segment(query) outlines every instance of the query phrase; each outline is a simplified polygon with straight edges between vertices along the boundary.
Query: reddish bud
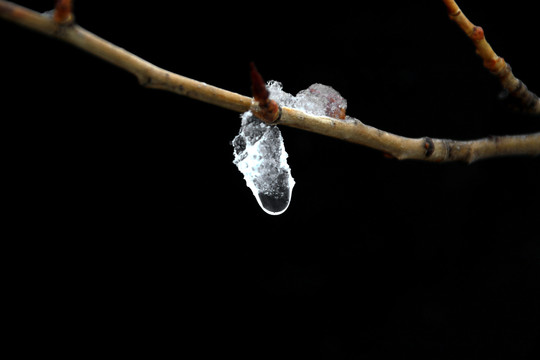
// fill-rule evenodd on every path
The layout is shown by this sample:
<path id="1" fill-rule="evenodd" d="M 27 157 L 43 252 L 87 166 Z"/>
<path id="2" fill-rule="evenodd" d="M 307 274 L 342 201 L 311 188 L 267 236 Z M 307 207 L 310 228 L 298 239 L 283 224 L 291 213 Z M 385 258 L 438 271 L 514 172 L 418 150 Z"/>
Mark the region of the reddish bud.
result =
<path id="1" fill-rule="evenodd" d="M 72 8 L 72 1 L 70 0 L 57 0 L 56 2 L 54 14 L 53 18 L 56 23 L 61 24 L 69 23 L 69 22 L 73 21 Z"/>
<path id="2" fill-rule="evenodd" d="M 255 100 L 260 103 L 266 103 L 269 98 L 269 93 L 267 89 L 264 81 L 262 77 L 252 61 L 250 64 L 250 73 L 252 85 L 252 93 Z"/>
<path id="3" fill-rule="evenodd" d="M 269 99 L 269 93 L 262 77 L 252 61 L 250 64 L 250 73 L 252 85 L 252 92 L 254 99 L 257 103 L 258 107 L 252 109 L 255 116 L 267 123 L 273 123 L 279 120 L 280 114 L 281 113 L 279 105 L 273 100 Z"/>

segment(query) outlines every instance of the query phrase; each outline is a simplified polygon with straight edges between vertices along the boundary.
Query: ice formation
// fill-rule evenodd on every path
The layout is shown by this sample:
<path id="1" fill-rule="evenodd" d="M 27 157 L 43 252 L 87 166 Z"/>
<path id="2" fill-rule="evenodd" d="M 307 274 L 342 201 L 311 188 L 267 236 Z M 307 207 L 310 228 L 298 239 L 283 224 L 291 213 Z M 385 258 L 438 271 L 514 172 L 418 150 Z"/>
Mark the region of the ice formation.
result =
<path id="1" fill-rule="evenodd" d="M 281 83 L 276 81 L 270 81 L 267 87 L 270 93 L 270 98 L 276 101 L 279 105 L 294 108 L 316 116 L 327 116 L 344 120 L 347 102 L 339 93 L 331 87 L 317 83 L 304 90 L 301 90 L 295 97 L 283 91 Z"/>
<path id="2" fill-rule="evenodd" d="M 288 156 L 285 150 L 282 136 L 278 127 L 264 124 L 249 111 L 242 115 L 242 123 L 239 133 L 232 142 L 235 158 L 233 162 L 244 176 L 247 186 L 251 189 L 259 204 L 263 210 L 272 215 L 278 215 L 284 212 L 289 206 L 293 187 L 295 183 L 286 160 Z"/>
<path id="3" fill-rule="evenodd" d="M 277 126 L 267 125 L 255 117 L 249 110 L 242 115 L 242 121 L 239 133 L 232 142 L 234 150 L 234 163 L 243 175 L 247 185 L 252 191 L 262 209 L 272 215 L 278 215 L 282 213 L 288 208 L 291 198 L 292 190 L 295 183 L 291 175 L 291 171 L 286 159 L 288 155 L 285 150 L 282 136 Z M 306 89 L 301 91 L 295 96 L 283 91 L 281 83 L 274 81 L 270 81 L 267 86 L 271 99 L 276 101 L 279 105 L 294 108 L 318 116 L 328 116 L 345 121 L 349 119 L 345 117 L 347 102 L 337 91 L 330 87 L 320 84 L 315 84 Z"/>

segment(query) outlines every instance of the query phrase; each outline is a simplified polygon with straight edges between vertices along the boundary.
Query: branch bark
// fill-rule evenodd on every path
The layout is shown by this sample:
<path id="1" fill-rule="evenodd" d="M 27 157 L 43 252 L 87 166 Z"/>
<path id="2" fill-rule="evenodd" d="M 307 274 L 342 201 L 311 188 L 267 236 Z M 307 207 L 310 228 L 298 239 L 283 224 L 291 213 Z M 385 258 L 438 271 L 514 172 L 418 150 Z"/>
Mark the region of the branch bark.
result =
<path id="1" fill-rule="evenodd" d="M 540 154 L 540 132 L 526 135 L 490 137 L 471 141 L 459 141 L 447 139 L 417 138 L 402 137 L 367 125 L 358 120 L 344 120 L 336 118 L 316 116 L 289 107 L 280 107 L 279 117 L 272 122 L 325 135 L 377 149 L 398 159 L 411 159 L 440 162 L 447 161 L 461 161 L 470 162 L 490 157 L 513 155 L 531 155 L 536 156 Z M 256 113 L 261 111 L 259 102 L 254 99 L 191 79 L 160 68 L 113 44 L 91 33 L 74 23 L 72 15 L 53 16 L 39 13 L 4 0 L 0 0 L 0 17 L 39 32 L 65 41 L 123 69 L 135 75 L 142 86 L 169 91 L 201 101 L 228 109 L 240 112 L 251 110 Z M 68 19 L 71 21 L 55 21 L 55 19 Z"/>

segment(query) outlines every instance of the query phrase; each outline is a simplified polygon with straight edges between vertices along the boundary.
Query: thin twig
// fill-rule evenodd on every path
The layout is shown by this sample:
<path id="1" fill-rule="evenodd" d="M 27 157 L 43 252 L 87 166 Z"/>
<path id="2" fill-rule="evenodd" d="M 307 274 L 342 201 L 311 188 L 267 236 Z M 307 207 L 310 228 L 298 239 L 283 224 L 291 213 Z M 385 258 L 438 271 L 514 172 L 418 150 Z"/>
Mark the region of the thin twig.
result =
<path id="1" fill-rule="evenodd" d="M 518 106 L 518 110 L 533 114 L 540 115 L 540 98 L 528 89 L 523 82 L 515 77 L 510 66 L 503 58 L 498 56 L 486 40 L 482 27 L 474 25 L 464 14 L 454 0 L 442 0 L 447 8 L 450 19 L 454 21 L 472 41 L 476 48 L 476 52 L 483 60 L 484 67 L 488 69 L 493 74 L 497 76 L 507 95 L 517 100 Z"/>
<path id="2" fill-rule="evenodd" d="M 492 137 L 469 141 L 458 141 L 446 139 L 418 138 L 408 138 L 389 133 L 375 128 L 358 121 L 311 115 L 296 109 L 281 106 L 274 123 L 293 127 L 329 136 L 367 146 L 384 152 L 398 159 L 413 159 L 429 161 L 464 161 L 469 162 L 490 157 L 512 155 L 540 155 L 540 132 L 527 135 Z M 49 15 L 41 14 L 4 0 L 0 0 L 0 17 L 42 33 L 63 40 L 123 69 L 135 75 L 142 86 L 170 91 L 194 99 L 239 112 L 252 110 L 256 113 L 261 111 L 260 104 L 254 99 L 191 79 L 162 69 L 107 41 L 85 30 L 71 21 L 56 21 Z M 65 15 L 56 18 L 66 19 Z"/>

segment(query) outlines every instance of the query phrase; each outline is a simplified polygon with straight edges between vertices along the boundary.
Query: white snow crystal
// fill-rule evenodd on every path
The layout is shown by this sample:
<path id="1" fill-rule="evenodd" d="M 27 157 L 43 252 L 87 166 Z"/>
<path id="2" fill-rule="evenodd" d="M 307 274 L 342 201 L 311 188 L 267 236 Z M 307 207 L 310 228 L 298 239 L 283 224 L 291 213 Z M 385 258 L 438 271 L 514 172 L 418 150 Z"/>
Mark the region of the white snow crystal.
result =
<path id="1" fill-rule="evenodd" d="M 290 204 L 292 189 L 295 183 L 286 160 L 288 156 L 284 148 L 283 139 L 278 127 L 264 124 L 249 111 L 242 115 L 242 123 L 239 133 L 232 142 L 235 158 L 233 162 L 243 174 L 247 185 L 252 191 L 263 210 L 272 215 L 278 215 L 284 212 Z"/>
<path id="2" fill-rule="evenodd" d="M 277 81 L 269 81 L 267 84 L 267 89 L 269 92 L 270 99 L 276 101 L 279 105 L 283 106 L 292 107 L 295 101 L 295 97 L 292 95 L 282 90 L 283 87 L 281 83 Z"/>

